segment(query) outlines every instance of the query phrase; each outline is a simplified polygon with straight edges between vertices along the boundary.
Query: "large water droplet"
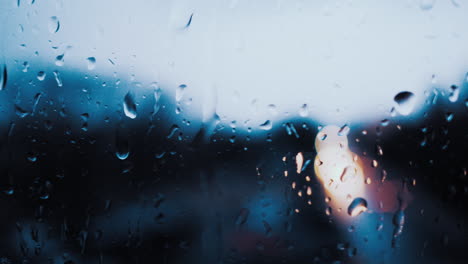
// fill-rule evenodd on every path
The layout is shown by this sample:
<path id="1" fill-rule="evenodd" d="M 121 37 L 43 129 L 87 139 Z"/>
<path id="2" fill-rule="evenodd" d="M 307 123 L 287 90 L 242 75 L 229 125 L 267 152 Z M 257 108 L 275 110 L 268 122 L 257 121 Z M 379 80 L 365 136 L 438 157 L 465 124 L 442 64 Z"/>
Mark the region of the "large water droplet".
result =
<path id="1" fill-rule="evenodd" d="M 179 85 L 176 89 L 176 94 L 175 96 L 176 102 L 180 102 L 180 101 L 184 95 L 185 91 L 185 89 L 188 87 L 184 84 Z"/>
<path id="2" fill-rule="evenodd" d="M 135 119 L 137 115 L 137 110 L 136 105 L 134 99 L 134 95 L 130 91 L 124 96 L 123 107 L 124 113 L 128 118 Z"/>
<path id="3" fill-rule="evenodd" d="M 95 69 L 96 60 L 95 57 L 88 57 L 87 60 L 87 66 L 88 70 L 92 70 Z"/>
<path id="4" fill-rule="evenodd" d="M 60 23 L 57 17 L 56 16 L 52 16 L 49 20 L 48 27 L 50 33 L 55 33 L 59 31 L 60 27 Z"/>
<path id="5" fill-rule="evenodd" d="M 410 114 L 414 109 L 416 101 L 416 99 L 413 93 L 408 91 L 404 91 L 399 93 L 394 97 L 394 100 L 397 105 L 396 104 L 396 109 L 400 114 L 405 116 Z"/>
<path id="6" fill-rule="evenodd" d="M 3 65 L 2 69 L 0 69 L 1 70 L 0 75 L 0 91 L 5 89 L 7 84 L 7 69 L 6 65 Z"/>
<path id="7" fill-rule="evenodd" d="M 359 198 L 355 198 L 351 203 L 348 208 L 348 214 L 353 217 L 359 215 L 364 212 L 367 211 L 367 202 L 365 199 L 358 197 Z"/>

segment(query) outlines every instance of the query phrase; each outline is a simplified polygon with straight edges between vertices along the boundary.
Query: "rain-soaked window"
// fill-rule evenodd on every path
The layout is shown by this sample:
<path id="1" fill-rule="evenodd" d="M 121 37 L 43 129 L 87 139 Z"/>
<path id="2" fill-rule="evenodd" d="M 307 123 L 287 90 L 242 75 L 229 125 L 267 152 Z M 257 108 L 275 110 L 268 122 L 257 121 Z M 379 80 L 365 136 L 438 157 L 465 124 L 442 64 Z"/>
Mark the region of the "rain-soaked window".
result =
<path id="1" fill-rule="evenodd" d="M 468 2 L 463 0 L 315 0 L 0 0 L 0 264 L 33 263 L 66 264 L 201 263 L 205 264 L 294 263 L 355 264 L 429 263 L 468 264 Z"/>

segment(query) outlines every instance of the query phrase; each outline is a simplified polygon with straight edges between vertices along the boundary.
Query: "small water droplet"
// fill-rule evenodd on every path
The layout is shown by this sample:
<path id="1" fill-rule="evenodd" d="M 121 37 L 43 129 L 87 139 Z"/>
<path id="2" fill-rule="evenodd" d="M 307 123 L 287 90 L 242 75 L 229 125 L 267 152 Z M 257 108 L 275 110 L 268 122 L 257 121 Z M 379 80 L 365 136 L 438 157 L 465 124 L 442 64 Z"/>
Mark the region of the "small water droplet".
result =
<path id="1" fill-rule="evenodd" d="M 189 28 L 192 22 L 193 16 L 194 15 L 193 12 L 190 16 L 188 21 L 185 27 L 185 28 Z"/>
<path id="2" fill-rule="evenodd" d="M 355 198 L 350 204 L 348 208 L 348 214 L 353 217 L 356 216 L 357 216 L 366 211 L 367 211 L 367 201 L 363 198 L 357 197 L 359 198 Z"/>
<path id="3" fill-rule="evenodd" d="M 58 55 L 55 59 L 55 65 L 59 66 L 60 67 L 64 65 L 64 55 L 66 54 L 60 54 L 62 55 Z"/>
<path id="4" fill-rule="evenodd" d="M 352 179 L 356 176 L 357 172 L 357 168 L 354 166 L 348 166 L 344 168 L 342 173 L 340 177 L 340 180 L 343 182 L 345 182 L 351 179 Z"/>
<path id="5" fill-rule="evenodd" d="M 117 130 L 116 141 L 116 157 L 121 160 L 124 160 L 128 158 L 130 154 L 128 139 L 125 137 Z"/>
<path id="6" fill-rule="evenodd" d="M 289 123 L 284 124 L 286 131 L 288 135 L 293 135 L 297 138 L 299 138 L 300 137 L 295 128 L 294 124 L 287 122 Z"/>
<path id="7" fill-rule="evenodd" d="M 398 210 L 394 215 L 392 222 L 393 222 L 394 228 L 393 233 L 393 237 L 392 244 L 395 244 L 396 241 L 394 240 L 400 236 L 403 231 L 403 229 L 405 221 L 405 215 L 403 210 Z"/>
<path id="8" fill-rule="evenodd" d="M 454 85 L 453 84 L 450 88 L 451 92 L 450 90 L 449 101 L 453 103 L 457 101 L 459 97 L 460 90 L 458 86 Z"/>
<path id="9" fill-rule="evenodd" d="M 459 0 L 451 0 L 452 4 L 456 7 L 459 8 L 460 7 Z"/>
<path id="10" fill-rule="evenodd" d="M 451 122 L 453 120 L 454 114 L 451 112 L 447 112 L 449 113 L 446 113 L 445 117 L 447 122 Z"/>
<path id="11" fill-rule="evenodd" d="M 250 212 L 249 209 L 245 208 L 242 208 L 237 218 L 235 223 L 237 227 L 242 227 L 240 226 L 244 225 L 248 218 Z"/>
<path id="12" fill-rule="evenodd" d="M 180 102 L 184 95 L 185 91 L 187 87 L 187 85 L 183 84 L 179 85 L 176 89 L 176 93 L 175 98 L 176 102 Z"/>
<path id="13" fill-rule="evenodd" d="M 272 122 L 269 120 L 266 121 L 260 125 L 260 129 L 265 130 L 270 130 L 272 127 Z"/>
<path id="14" fill-rule="evenodd" d="M 349 134 L 350 130 L 349 126 L 346 124 L 344 125 L 339 129 L 338 134 L 340 136 L 347 136 Z"/>
<path id="15" fill-rule="evenodd" d="M 135 102 L 133 93 L 129 91 L 125 96 L 124 98 L 123 105 L 124 115 L 131 119 L 135 119 L 137 116 L 137 110 Z"/>
<path id="16" fill-rule="evenodd" d="M 376 145 L 376 151 L 377 155 L 382 156 L 383 156 L 383 150 L 381 146 L 380 145 Z"/>
<path id="17" fill-rule="evenodd" d="M 420 0 L 420 5 L 419 5 L 421 10 L 425 11 L 429 10 L 433 8 L 436 0 Z"/>
<path id="18" fill-rule="evenodd" d="M 6 88 L 8 76 L 7 69 L 6 65 L 3 65 L 2 69 L 0 69 L 1 70 L 0 75 L 0 91 L 5 89 Z"/>
<path id="19" fill-rule="evenodd" d="M 26 110 L 20 107 L 19 105 L 15 104 L 15 112 L 18 117 L 23 118 L 29 115 L 29 112 Z"/>
<path id="20" fill-rule="evenodd" d="M 159 87 L 157 83 L 154 83 L 152 86 L 154 90 L 153 95 L 154 93 L 154 101 L 155 99 L 154 106 L 154 110 L 153 115 L 157 114 L 161 107 L 160 101 L 162 93 L 162 91 Z"/>
<path id="21" fill-rule="evenodd" d="M 58 87 L 62 87 L 63 85 L 63 83 L 59 72 L 58 71 L 54 71 L 53 73 L 55 77 L 56 82 L 58 86 Z"/>
<path id="22" fill-rule="evenodd" d="M 299 110 L 299 115 L 302 117 L 307 117 L 309 115 L 309 111 L 308 106 L 307 104 L 303 104 Z"/>
<path id="23" fill-rule="evenodd" d="M 22 66 L 23 66 L 22 72 L 23 71 L 24 72 L 28 72 L 28 70 L 30 66 L 28 62 L 27 61 L 23 62 Z"/>
<path id="24" fill-rule="evenodd" d="M 410 114 L 413 110 L 415 106 L 416 100 L 415 95 L 411 92 L 405 91 L 397 94 L 394 98 L 394 100 L 397 104 L 396 109 L 400 114 L 405 116 Z"/>
<path id="25" fill-rule="evenodd" d="M 34 114 L 36 110 L 36 108 L 42 95 L 42 93 L 37 93 L 34 97 L 33 101 L 32 114 Z"/>
<path id="26" fill-rule="evenodd" d="M 179 129 L 180 128 L 176 125 L 173 125 L 171 128 L 169 133 L 167 137 L 168 139 L 173 137 Z"/>
<path id="27" fill-rule="evenodd" d="M 59 31 L 60 27 L 60 23 L 57 17 L 55 16 L 51 16 L 49 20 L 48 27 L 50 33 L 55 33 Z"/>
<path id="28" fill-rule="evenodd" d="M 88 70 L 92 70 L 95 69 L 96 64 L 96 60 L 95 57 L 88 57 L 87 60 L 87 66 Z"/>
<path id="29" fill-rule="evenodd" d="M 37 79 L 40 81 L 43 81 L 45 79 L 46 75 L 47 74 L 43 71 L 39 71 L 37 75 Z"/>

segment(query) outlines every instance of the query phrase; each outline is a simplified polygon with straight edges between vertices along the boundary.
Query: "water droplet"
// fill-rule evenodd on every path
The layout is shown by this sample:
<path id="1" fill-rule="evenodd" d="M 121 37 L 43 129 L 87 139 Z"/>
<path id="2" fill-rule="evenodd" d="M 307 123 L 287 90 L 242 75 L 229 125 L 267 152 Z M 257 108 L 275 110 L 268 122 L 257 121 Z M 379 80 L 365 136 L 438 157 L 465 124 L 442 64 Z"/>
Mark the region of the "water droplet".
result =
<path id="1" fill-rule="evenodd" d="M 24 72 L 28 72 L 28 70 L 30 66 L 28 62 L 27 61 L 23 62 L 22 66 L 23 66 L 22 72 L 23 71 Z"/>
<path id="2" fill-rule="evenodd" d="M 250 212 L 249 209 L 245 208 L 242 208 L 236 220 L 235 224 L 239 227 L 243 225 L 247 220 Z"/>
<path id="3" fill-rule="evenodd" d="M 351 203 L 348 208 L 348 214 L 353 217 L 356 216 L 357 216 L 366 211 L 367 211 L 367 202 L 365 199 L 358 197 L 359 198 L 355 198 Z"/>
<path id="4" fill-rule="evenodd" d="M 452 4 L 456 7 L 458 7 L 456 8 L 460 7 L 460 5 L 458 1 L 459 0 L 451 0 Z"/>
<path id="5" fill-rule="evenodd" d="M 50 33 L 55 33 L 59 31 L 60 27 L 60 23 L 57 17 L 56 16 L 52 16 L 49 20 L 48 28 Z"/>
<path id="6" fill-rule="evenodd" d="M 301 173 L 304 159 L 303 155 L 300 151 L 296 156 L 297 173 L 298 174 L 300 174 Z"/>
<path id="7" fill-rule="evenodd" d="M 435 3 L 435 0 L 420 0 L 420 5 L 419 5 L 421 9 L 421 10 L 426 11 L 432 9 Z"/>
<path id="8" fill-rule="evenodd" d="M 319 132 L 319 134 L 317 136 L 319 139 L 323 141 L 327 138 L 327 134 L 323 132 Z"/>
<path id="9" fill-rule="evenodd" d="M 60 67 L 64 65 L 64 54 L 60 54 L 62 55 L 58 55 L 55 60 L 55 65 L 60 66 Z"/>
<path id="10" fill-rule="evenodd" d="M 27 157 L 28 161 L 32 162 L 36 162 L 37 160 L 37 155 L 35 153 L 31 152 L 30 151 L 27 155 Z"/>
<path id="11" fill-rule="evenodd" d="M 137 110 L 135 102 L 133 93 L 129 91 L 125 96 L 124 98 L 123 105 L 124 115 L 131 119 L 135 119 L 137 116 Z"/>
<path id="12" fill-rule="evenodd" d="M 457 85 L 452 85 L 450 88 L 451 92 L 450 90 L 449 101 L 453 103 L 457 101 L 459 97 L 460 90 Z"/>
<path id="13" fill-rule="evenodd" d="M 119 131 L 117 131 L 116 140 L 116 157 L 121 160 L 124 160 L 128 158 L 130 153 L 129 144 L 127 138 L 122 135 Z"/>
<path id="14" fill-rule="evenodd" d="M 416 100 L 415 95 L 411 92 L 405 91 L 397 94 L 394 98 L 394 100 L 397 104 L 396 109 L 400 114 L 405 116 L 410 114 L 413 110 L 415 106 Z"/>
<path id="15" fill-rule="evenodd" d="M 32 114 L 34 114 L 37 106 L 42 95 L 42 93 L 37 93 L 34 97 L 33 101 Z"/>
<path id="16" fill-rule="evenodd" d="M 179 128 L 177 125 L 173 125 L 171 128 L 169 133 L 167 137 L 168 139 L 173 137 L 175 134 L 179 129 Z"/>
<path id="17" fill-rule="evenodd" d="M 63 85 L 63 83 L 59 72 L 58 71 L 54 71 L 53 73 L 55 77 L 55 79 L 57 83 L 58 87 L 62 87 Z"/>
<path id="18" fill-rule="evenodd" d="M 309 115 L 309 111 L 308 106 L 307 104 L 303 104 L 299 110 L 299 115 L 302 117 L 307 117 Z"/>
<path id="19" fill-rule="evenodd" d="M 340 128 L 338 132 L 338 135 L 341 136 L 347 136 L 349 134 L 350 130 L 349 126 L 346 124 Z"/>
<path id="20" fill-rule="evenodd" d="M 159 87 L 157 83 L 155 83 L 152 85 L 154 89 L 154 101 L 155 99 L 154 106 L 154 110 L 153 115 L 155 115 L 160 110 L 161 104 L 160 106 L 160 101 L 162 93 L 162 91 Z"/>
<path id="21" fill-rule="evenodd" d="M 403 210 L 399 210 L 394 214 L 393 221 L 392 220 L 394 227 L 393 234 L 393 243 L 391 244 L 394 244 L 396 238 L 402 234 L 400 233 L 402 233 L 405 221 L 405 215 Z"/>
<path id="22" fill-rule="evenodd" d="M 272 122 L 269 120 L 266 121 L 260 125 L 260 129 L 265 130 L 270 130 L 272 127 Z"/>
<path id="23" fill-rule="evenodd" d="M 275 104 L 269 104 L 267 107 L 267 108 L 269 112 L 272 116 L 276 116 L 278 113 L 278 112 L 277 108 Z"/>
<path id="24" fill-rule="evenodd" d="M 6 65 L 3 65 L 3 66 L 0 73 L 0 91 L 5 89 L 7 84 L 7 79 L 8 75 L 7 73 L 7 69 Z"/>
<path id="25" fill-rule="evenodd" d="M 22 118 L 27 117 L 25 116 L 29 115 L 29 112 L 28 111 L 20 107 L 19 105 L 15 104 L 15 112 L 18 117 Z"/>
<path id="26" fill-rule="evenodd" d="M 180 102 L 184 95 L 185 91 L 187 87 L 185 84 L 183 84 L 179 85 L 176 89 L 176 93 L 175 98 L 176 102 Z"/>
<path id="27" fill-rule="evenodd" d="M 327 207 L 325 211 L 326 215 L 329 216 L 332 214 L 332 208 L 331 207 Z"/>
<path id="28" fill-rule="evenodd" d="M 185 28 L 189 28 L 192 22 L 193 16 L 194 15 L 193 12 L 190 16 L 188 21 L 185 27 Z"/>
<path id="29" fill-rule="evenodd" d="M 340 177 L 340 180 L 343 182 L 345 182 L 351 179 L 352 179 L 356 176 L 357 172 L 357 168 L 354 166 L 348 166 L 344 168 L 342 173 Z"/>
<path id="30" fill-rule="evenodd" d="M 46 75 L 47 74 L 43 71 L 39 71 L 37 75 L 37 79 L 40 81 L 43 81 L 45 79 Z"/>
<path id="31" fill-rule="evenodd" d="M 298 138 L 300 137 L 298 133 L 297 132 L 297 131 L 294 126 L 294 124 L 288 122 L 284 125 L 287 133 L 289 135 L 293 135 L 293 133 L 295 137 Z"/>
<path id="32" fill-rule="evenodd" d="M 447 122 L 451 122 L 453 120 L 454 114 L 451 112 L 447 112 L 449 113 L 446 113 L 445 117 Z"/>
<path id="33" fill-rule="evenodd" d="M 95 69 L 96 64 L 96 60 L 95 57 L 88 57 L 87 60 L 87 66 L 88 70 L 92 70 Z"/>
<path id="34" fill-rule="evenodd" d="M 383 150 L 381 146 L 380 145 L 376 145 L 376 151 L 377 155 L 382 156 L 383 156 Z"/>

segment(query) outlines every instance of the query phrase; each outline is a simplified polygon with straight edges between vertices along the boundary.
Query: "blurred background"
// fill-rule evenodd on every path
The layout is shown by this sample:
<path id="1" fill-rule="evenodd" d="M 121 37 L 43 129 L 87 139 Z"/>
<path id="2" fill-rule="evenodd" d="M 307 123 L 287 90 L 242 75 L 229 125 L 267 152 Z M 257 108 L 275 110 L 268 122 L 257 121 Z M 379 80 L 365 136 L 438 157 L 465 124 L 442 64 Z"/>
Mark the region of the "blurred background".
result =
<path id="1" fill-rule="evenodd" d="M 340 0 L 327 1 L 279 0 L 139 0 L 131 1 L 2 0 L 0 8 L 0 264 L 25 263 L 337 263 L 467 263 L 468 151 L 468 3 L 461 0 L 407 0 L 387 2 Z"/>

